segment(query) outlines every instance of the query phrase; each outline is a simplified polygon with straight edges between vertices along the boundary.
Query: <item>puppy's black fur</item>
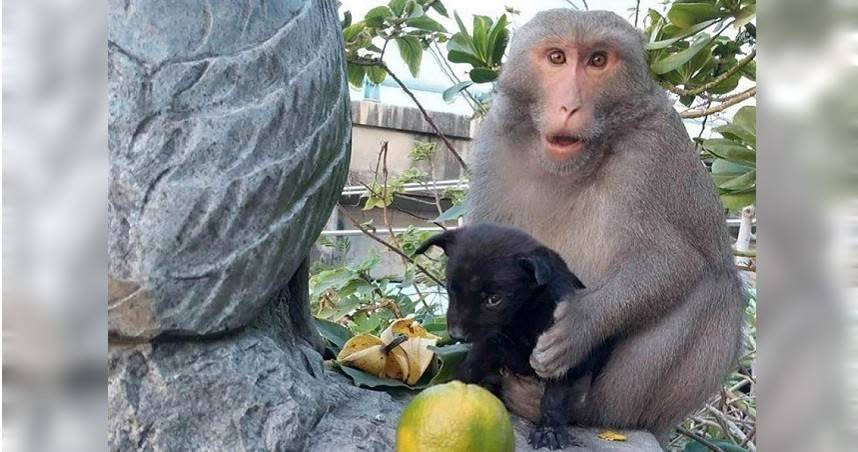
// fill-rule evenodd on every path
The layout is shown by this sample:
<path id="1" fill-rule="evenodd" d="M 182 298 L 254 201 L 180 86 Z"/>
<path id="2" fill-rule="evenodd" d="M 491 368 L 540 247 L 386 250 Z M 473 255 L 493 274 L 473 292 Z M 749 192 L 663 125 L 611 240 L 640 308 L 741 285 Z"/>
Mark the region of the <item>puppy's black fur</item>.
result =
<path id="1" fill-rule="evenodd" d="M 585 287 L 559 255 L 518 228 L 485 223 L 447 231 L 430 238 L 415 251 L 420 255 L 433 245 L 442 248 L 448 257 L 446 278 L 449 301 L 447 316 L 448 330 L 452 338 L 473 343 L 472 350 L 460 366 L 457 378 L 465 382 L 482 384 L 497 393 L 501 370 L 524 376 L 537 376 L 529 363 L 531 353 L 541 332 L 550 326 L 556 305 Z M 558 380 L 546 381 L 545 392 L 541 404 L 541 419 L 528 441 L 535 447 L 563 448 L 569 441 L 566 434 L 573 380 L 592 372 L 605 355 L 605 347 L 601 347 L 590 358 Z"/>

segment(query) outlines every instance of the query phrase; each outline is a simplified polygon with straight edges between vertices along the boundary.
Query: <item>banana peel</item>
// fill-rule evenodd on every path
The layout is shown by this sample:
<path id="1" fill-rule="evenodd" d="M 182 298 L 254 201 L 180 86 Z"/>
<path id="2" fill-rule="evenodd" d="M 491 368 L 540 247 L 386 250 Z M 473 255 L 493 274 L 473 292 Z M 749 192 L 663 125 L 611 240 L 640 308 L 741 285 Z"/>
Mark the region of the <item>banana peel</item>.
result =
<path id="1" fill-rule="evenodd" d="M 368 334 L 363 334 L 352 337 L 344 345 L 337 357 L 337 362 L 342 365 L 356 368 L 381 378 L 393 378 L 414 386 L 432 362 L 435 353 L 427 348 L 436 344 L 440 337 L 430 333 L 414 319 L 398 319 L 382 332 L 381 337 Z"/>

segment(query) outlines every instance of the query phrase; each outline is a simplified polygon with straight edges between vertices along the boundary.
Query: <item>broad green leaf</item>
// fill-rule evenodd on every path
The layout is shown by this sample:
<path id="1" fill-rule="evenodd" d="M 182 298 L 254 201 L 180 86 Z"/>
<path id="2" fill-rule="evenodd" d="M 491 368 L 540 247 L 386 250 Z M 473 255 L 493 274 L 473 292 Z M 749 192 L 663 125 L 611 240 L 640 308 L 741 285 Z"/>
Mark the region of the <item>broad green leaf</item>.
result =
<path id="1" fill-rule="evenodd" d="M 354 87 L 360 89 L 363 85 L 365 72 L 365 68 L 364 66 L 348 63 L 347 66 L 347 77 L 350 84 Z"/>
<path id="2" fill-rule="evenodd" d="M 473 18 L 473 31 L 472 35 L 474 48 L 476 51 L 478 56 L 484 61 L 488 62 L 488 36 L 491 25 L 491 19 L 486 16 L 475 15 Z"/>
<path id="3" fill-rule="evenodd" d="M 674 25 L 684 29 L 720 16 L 718 8 L 711 4 L 705 3 L 674 3 L 667 15 L 667 16 Z"/>
<path id="4" fill-rule="evenodd" d="M 430 346 L 429 349 L 435 352 L 440 361 L 440 365 L 437 372 L 430 381 L 429 385 L 441 384 L 453 380 L 456 374 L 459 364 L 464 360 L 471 348 L 471 344 L 463 344 L 459 343 L 442 347 Z"/>
<path id="5" fill-rule="evenodd" d="M 338 268 L 323 271 L 315 275 L 311 279 L 311 287 L 314 293 L 321 293 L 329 289 L 339 289 L 352 280 L 355 276 L 348 270 L 350 269 L 340 267 Z"/>
<path id="6" fill-rule="evenodd" d="M 488 62 L 490 66 L 499 65 L 502 58 L 508 42 L 507 18 L 504 13 L 498 20 L 489 33 L 487 50 L 488 49 Z"/>
<path id="7" fill-rule="evenodd" d="M 343 31 L 343 35 L 344 41 L 349 42 L 356 38 L 358 34 L 366 28 L 366 24 L 363 22 L 359 22 L 352 24 L 347 27 Z"/>
<path id="8" fill-rule="evenodd" d="M 387 4 L 393 12 L 397 17 L 402 17 L 406 4 L 406 0 L 392 0 Z"/>
<path id="9" fill-rule="evenodd" d="M 449 15 L 445 7 L 441 1 L 439 0 L 435 0 L 428 6 L 433 9 L 434 9 L 440 14 L 445 17 L 449 17 Z"/>
<path id="10" fill-rule="evenodd" d="M 689 48 L 669 56 L 653 63 L 651 67 L 652 71 L 657 74 L 665 74 L 674 70 L 691 60 L 693 57 L 710 43 L 709 35 L 705 33 L 701 33 Z"/>
<path id="11" fill-rule="evenodd" d="M 648 43 L 646 46 L 646 50 L 653 50 L 665 48 L 670 46 L 681 39 L 688 37 L 720 21 L 717 19 L 712 19 L 707 21 L 702 22 L 682 31 L 681 33 L 669 39 L 662 40 Z"/>
<path id="12" fill-rule="evenodd" d="M 485 83 L 490 82 L 496 80 L 498 76 L 498 72 L 494 70 L 482 67 L 474 67 L 469 73 L 470 79 L 476 83 Z"/>
<path id="13" fill-rule="evenodd" d="M 756 138 L 754 133 L 734 123 L 732 123 L 712 129 L 726 138 L 741 141 L 753 146 L 756 144 Z"/>
<path id="14" fill-rule="evenodd" d="M 728 191 L 746 191 L 754 188 L 756 181 L 756 170 L 751 170 L 751 171 L 731 179 L 719 185 L 719 188 Z"/>
<path id="15" fill-rule="evenodd" d="M 365 16 L 364 21 L 367 25 L 372 27 L 379 28 L 384 25 L 384 19 L 388 17 L 392 17 L 394 14 L 390 8 L 386 6 L 379 6 L 368 11 Z"/>
<path id="16" fill-rule="evenodd" d="M 473 50 L 472 44 L 468 37 L 467 37 L 460 32 L 453 35 L 447 43 L 447 50 L 454 50 L 462 52 L 467 53 L 475 57 L 477 57 Z"/>
<path id="17" fill-rule="evenodd" d="M 432 221 L 437 223 L 446 221 L 455 220 L 464 215 L 466 207 L 464 203 L 459 205 L 453 206 L 445 211 L 439 216 Z"/>
<path id="18" fill-rule="evenodd" d="M 318 331 L 322 337 L 328 341 L 336 347 L 335 354 L 340 350 L 348 339 L 352 337 L 353 334 L 345 327 L 339 324 L 326 320 L 313 317 Z"/>
<path id="19" fill-rule="evenodd" d="M 423 8 L 417 3 L 413 0 L 409 0 L 406 4 L 405 11 L 407 18 L 411 19 L 423 16 L 424 12 Z"/>
<path id="20" fill-rule="evenodd" d="M 749 131 L 756 132 L 756 106 L 744 106 L 735 114 L 732 120 L 733 124 L 741 127 Z"/>
<path id="21" fill-rule="evenodd" d="M 744 76 L 753 81 L 756 81 L 756 61 L 751 61 L 741 68 L 740 71 Z"/>
<path id="22" fill-rule="evenodd" d="M 380 66 L 367 66 L 367 75 L 370 81 L 375 84 L 380 84 L 386 79 L 387 75 L 387 71 Z"/>
<path id="23" fill-rule="evenodd" d="M 711 88 L 706 91 L 711 94 L 725 94 L 731 92 L 737 88 L 742 75 L 737 72 L 737 73 Z"/>
<path id="24" fill-rule="evenodd" d="M 416 77 L 419 72 L 422 55 L 423 50 L 419 40 L 415 37 L 411 36 L 404 36 L 395 39 L 400 52 L 400 56 L 407 64 L 412 76 Z"/>
<path id="25" fill-rule="evenodd" d="M 732 162 L 721 159 L 715 159 L 712 164 L 711 169 L 711 176 L 716 185 L 719 185 L 728 181 L 729 180 L 747 173 L 750 171 L 754 170 L 754 167 L 749 165 Z"/>
<path id="26" fill-rule="evenodd" d="M 464 25 L 461 19 L 458 15 L 456 11 L 454 11 L 454 18 L 456 22 L 462 37 L 469 47 L 473 49 L 473 41 L 470 35 Z"/>
<path id="27" fill-rule="evenodd" d="M 756 165 L 756 153 L 736 142 L 726 139 L 708 139 L 703 141 L 703 148 L 710 153 L 721 159 L 747 164 Z"/>
<path id="28" fill-rule="evenodd" d="M 461 51 L 455 50 L 448 50 L 448 61 L 455 63 L 467 63 L 477 67 L 483 66 L 484 62 L 472 54 Z"/>
<path id="29" fill-rule="evenodd" d="M 463 81 L 454 85 L 447 89 L 443 92 L 442 97 L 445 102 L 450 102 L 463 90 L 473 85 L 473 81 Z"/>
<path id="30" fill-rule="evenodd" d="M 446 33 L 446 30 L 441 24 L 426 15 L 406 20 L 406 25 L 423 30 L 430 31 L 442 32 Z"/>

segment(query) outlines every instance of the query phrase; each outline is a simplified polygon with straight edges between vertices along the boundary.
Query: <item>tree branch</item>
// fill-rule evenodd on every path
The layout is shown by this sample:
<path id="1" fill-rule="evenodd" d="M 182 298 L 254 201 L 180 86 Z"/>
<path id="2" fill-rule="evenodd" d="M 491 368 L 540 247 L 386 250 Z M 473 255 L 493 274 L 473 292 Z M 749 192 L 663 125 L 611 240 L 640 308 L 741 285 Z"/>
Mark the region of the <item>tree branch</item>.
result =
<path id="1" fill-rule="evenodd" d="M 696 88 L 688 90 L 666 83 L 666 88 L 670 91 L 681 96 L 696 96 L 722 83 L 734 75 L 755 58 L 756 54 L 756 49 L 752 49 L 751 53 L 737 63 L 736 65 L 726 72 L 709 82 Z"/>
<path id="2" fill-rule="evenodd" d="M 429 272 L 426 268 L 419 264 L 412 258 L 407 255 L 393 245 L 380 238 L 365 227 L 352 216 L 348 212 L 342 205 L 337 204 L 337 209 L 347 218 L 351 221 L 353 225 L 370 238 L 384 246 L 411 263 L 433 281 L 441 287 L 445 287 L 445 285 L 436 277 Z"/>
<path id="3" fill-rule="evenodd" d="M 684 111 L 680 113 L 680 117 L 685 118 L 696 118 L 706 116 L 720 112 L 734 105 L 744 101 L 756 95 L 757 87 L 755 86 L 741 93 L 724 98 L 722 103 L 713 107 L 701 109 L 693 109 Z"/>

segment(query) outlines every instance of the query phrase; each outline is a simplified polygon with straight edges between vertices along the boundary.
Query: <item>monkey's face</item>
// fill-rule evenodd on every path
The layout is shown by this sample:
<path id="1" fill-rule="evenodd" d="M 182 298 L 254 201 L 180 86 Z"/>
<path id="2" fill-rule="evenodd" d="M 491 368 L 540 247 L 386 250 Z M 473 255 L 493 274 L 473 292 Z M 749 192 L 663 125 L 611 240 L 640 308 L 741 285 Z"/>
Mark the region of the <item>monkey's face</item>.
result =
<path id="1" fill-rule="evenodd" d="M 599 134 L 599 125 L 596 116 L 596 107 L 603 92 L 622 64 L 618 53 L 607 44 L 589 44 L 575 43 L 556 38 L 549 38 L 541 41 L 530 49 L 528 56 L 531 69 L 534 73 L 537 92 L 535 107 L 532 113 L 544 148 L 545 156 L 552 161 L 562 163 L 578 156 Z"/>

